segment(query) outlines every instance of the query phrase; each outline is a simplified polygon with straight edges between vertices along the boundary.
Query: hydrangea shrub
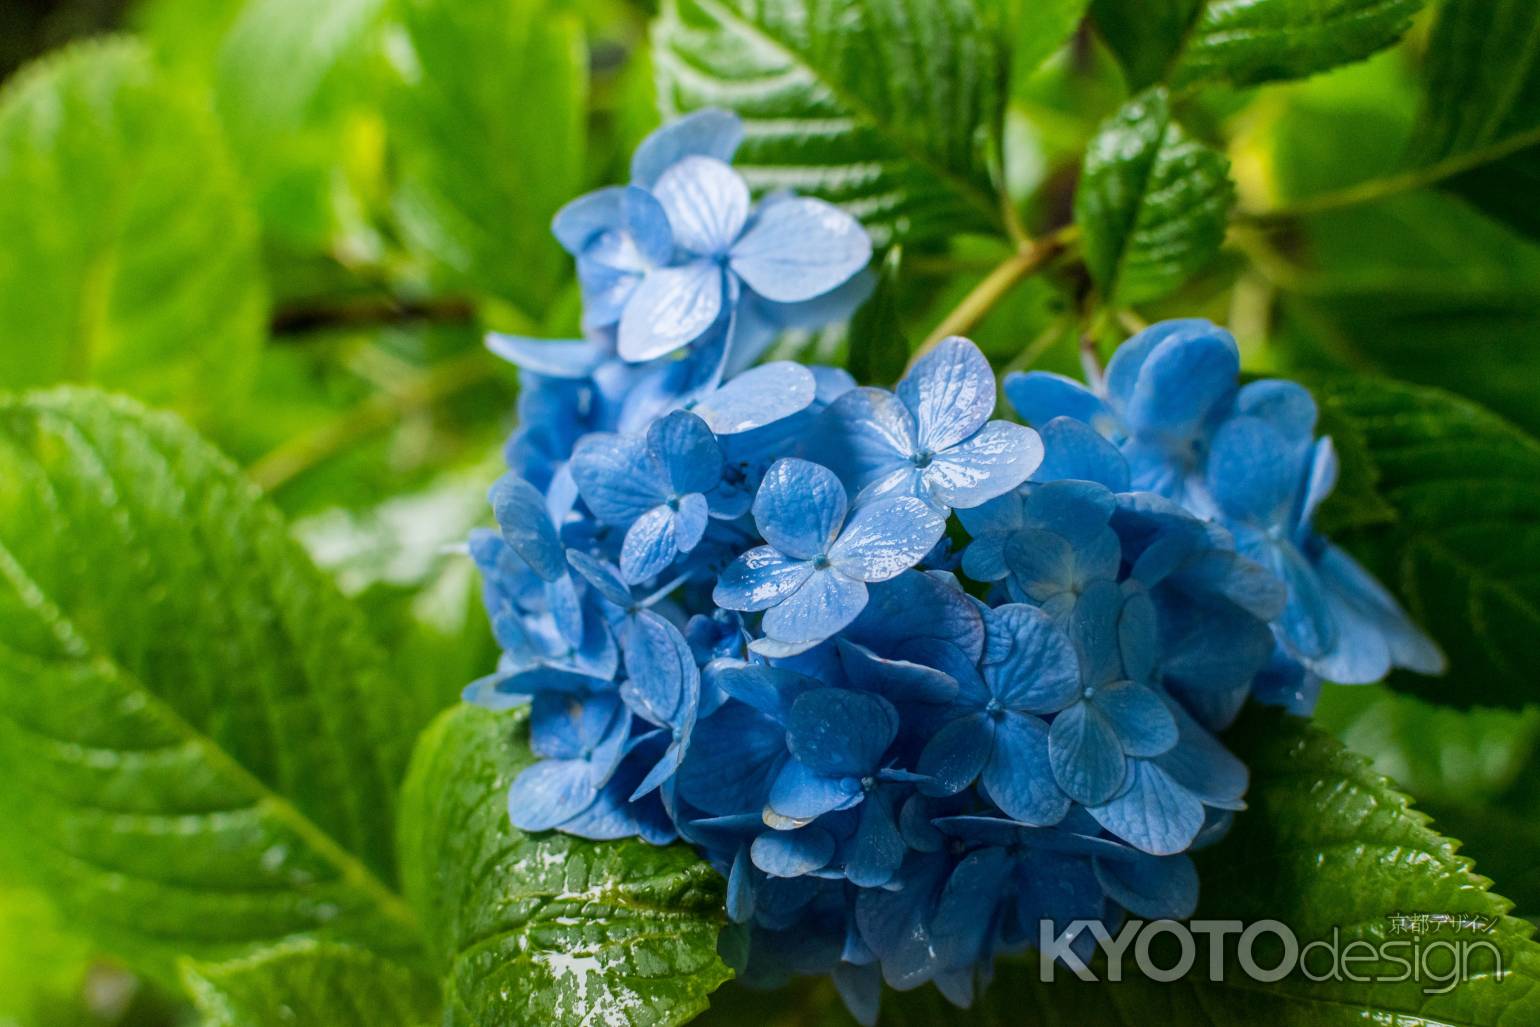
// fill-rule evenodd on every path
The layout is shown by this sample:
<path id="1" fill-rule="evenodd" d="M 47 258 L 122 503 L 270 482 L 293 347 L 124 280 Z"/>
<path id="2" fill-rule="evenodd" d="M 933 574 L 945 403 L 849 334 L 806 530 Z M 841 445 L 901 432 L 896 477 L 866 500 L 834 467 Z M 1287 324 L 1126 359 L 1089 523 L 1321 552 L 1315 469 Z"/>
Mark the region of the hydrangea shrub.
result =
<path id="1" fill-rule="evenodd" d="M 730 162 L 743 136 L 735 116 L 706 109 L 655 132 L 635 153 L 631 184 L 586 195 L 561 210 L 553 229 L 576 260 L 585 303 L 584 338 L 552 341 L 493 335 L 489 345 L 521 368 L 521 422 L 505 449 L 509 471 L 490 491 L 497 526 L 470 539 L 502 657 L 495 673 L 468 686 L 466 699 L 495 709 L 528 703 L 534 763 L 513 779 L 506 801 L 515 828 L 692 845 L 722 876 L 743 981 L 770 987 L 797 975 L 828 974 L 859 1021 L 875 1022 L 883 984 L 903 991 L 931 982 L 960 1007 L 988 984 L 996 958 L 1034 945 L 1041 922 L 1189 917 L 1201 884 L 1189 853 L 1221 839 L 1246 800 L 1248 769 L 1218 738 L 1250 697 L 1308 714 L 1323 682 L 1376 681 L 1394 666 L 1438 674 L 1444 657 L 1372 576 L 1313 527 L 1314 513 L 1336 483 L 1337 459 L 1308 390 L 1286 380 L 1239 381 L 1239 350 L 1230 334 L 1204 320 L 1161 321 L 1130 338 L 1089 385 L 1040 371 L 997 377 L 972 341 L 949 336 L 919 357 L 891 391 L 833 368 L 759 359 L 777 330 L 841 321 L 865 295 L 871 246 L 858 222 L 821 200 L 774 192 L 756 203 Z"/>

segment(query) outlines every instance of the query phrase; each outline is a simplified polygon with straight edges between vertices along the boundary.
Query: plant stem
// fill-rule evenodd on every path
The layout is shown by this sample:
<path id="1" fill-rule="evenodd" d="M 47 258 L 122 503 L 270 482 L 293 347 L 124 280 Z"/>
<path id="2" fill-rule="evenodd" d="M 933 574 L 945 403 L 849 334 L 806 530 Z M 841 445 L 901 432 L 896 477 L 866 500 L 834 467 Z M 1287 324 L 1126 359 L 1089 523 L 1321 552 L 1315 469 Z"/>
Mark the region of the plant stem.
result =
<path id="1" fill-rule="evenodd" d="M 1368 180 L 1342 189 L 1323 193 L 1269 210 L 1239 213 L 1238 219 L 1258 223 L 1291 219 L 1369 202 L 1426 187 L 1540 144 L 1540 125 L 1496 143 L 1433 163 L 1381 178 Z"/>
<path id="2" fill-rule="evenodd" d="M 336 419 L 309 432 L 287 440 L 249 466 L 247 475 L 266 491 L 273 492 L 353 444 L 393 424 L 405 414 L 425 408 L 488 379 L 493 375 L 497 362 L 478 346 L 469 352 L 424 370 L 393 391 L 376 393 Z"/>
<path id="3" fill-rule="evenodd" d="M 982 280 L 941 320 L 910 357 L 906 371 L 947 337 L 969 331 L 1018 283 L 1041 269 L 1066 250 L 1078 233 L 1074 226 L 1068 226 L 1037 241 L 1025 244 L 999 264 Z"/>

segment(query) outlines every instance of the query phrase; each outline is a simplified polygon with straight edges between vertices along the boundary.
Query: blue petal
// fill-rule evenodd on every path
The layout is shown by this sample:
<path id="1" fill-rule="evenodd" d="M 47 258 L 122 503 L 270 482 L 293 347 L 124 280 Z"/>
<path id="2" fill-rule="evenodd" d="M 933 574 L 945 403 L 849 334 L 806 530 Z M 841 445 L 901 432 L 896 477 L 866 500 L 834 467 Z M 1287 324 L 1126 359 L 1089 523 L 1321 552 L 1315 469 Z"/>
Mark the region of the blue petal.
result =
<path id="1" fill-rule="evenodd" d="M 846 809 L 860 802 L 864 794 L 857 780 L 847 777 L 831 777 L 820 774 L 805 764 L 793 759 L 784 764 L 772 784 L 767 802 L 768 810 L 781 817 L 787 818 L 795 824 L 809 822 L 826 813 L 841 809 Z"/>
<path id="2" fill-rule="evenodd" d="M 599 791 L 591 779 L 588 762 L 580 760 L 543 760 L 523 769 L 509 788 L 508 799 L 509 816 L 514 826 L 523 831 L 542 831 L 557 827 L 587 809 L 596 799 Z"/>
<path id="3" fill-rule="evenodd" d="M 1334 444 L 1328 436 L 1316 441 L 1312 454 L 1305 489 L 1295 521 L 1297 527 L 1307 528 L 1313 523 L 1315 515 L 1320 506 L 1334 490 L 1337 483 L 1340 467 Z"/>
<path id="4" fill-rule="evenodd" d="M 847 501 L 845 490 L 833 472 L 822 466 L 794 458 L 778 460 L 765 475 L 752 505 L 755 522 L 766 541 L 787 556 L 802 560 L 811 560 L 826 553 L 837 537 L 846 515 Z"/>
<path id="5" fill-rule="evenodd" d="M 1056 715 L 1050 730 L 1048 750 L 1055 778 L 1061 788 L 1077 801 L 1088 806 L 1104 802 L 1116 794 L 1124 783 L 1126 768 L 1124 754 L 1116 733 L 1105 717 L 1088 702 L 1079 702 Z"/>
<path id="6" fill-rule="evenodd" d="M 639 144 L 632 157 L 631 178 L 639 186 L 649 189 L 670 166 L 684 157 L 694 155 L 711 157 L 721 161 L 730 161 L 741 142 L 743 134 L 742 123 L 735 113 L 715 108 L 706 108 L 686 115 L 656 130 Z"/>
<path id="7" fill-rule="evenodd" d="M 746 612 L 760 611 L 775 606 L 802 586 L 814 572 L 810 561 L 789 559 L 772 546 L 762 546 L 747 551 L 723 571 L 713 591 L 713 601 L 721 608 Z"/>
<path id="8" fill-rule="evenodd" d="M 1033 485 L 1023 500 L 1022 516 L 1031 526 L 1059 534 L 1079 548 L 1100 540 L 1116 508 L 1117 500 L 1111 491 L 1097 483 L 1081 480 L 1061 480 Z M 1111 570 L 1101 576 L 1114 576 L 1118 567 L 1114 563 Z"/>
<path id="9" fill-rule="evenodd" d="M 716 322 L 724 304 L 723 270 L 711 260 L 701 259 L 676 267 L 657 268 L 648 272 L 634 291 L 619 322 L 618 354 L 627 361 L 642 362 L 661 357 L 699 338 Z"/>
<path id="10" fill-rule="evenodd" d="M 918 563 L 945 533 L 945 519 L 942 513 L 923 501 L 912 497 L 895 497 L 867 503 L 857 507 L 850 521 L 827 552 L 833 567 L 841 574 L 861 581 L 876 582 L 889 580 Z"/>
<path id="11" fill-rule="evenodd" d="M 546 512 L 545 499 L 532 484 L 510 473 L 503 476 L 492 488 L 489 497 L 504 540 L 539 576 L 549 582 L 565 575 L 567 570 L 564 552 L 556 530 Z"/>
<path id="12" fill-rule="evenodd" d="M 1049 727 L 1036 717 L 1009 712 L 998 721 L 993 751 L 982 772 L 981 781 L 989 797 L 1010 817 L 1023 823 L 1040 826 L 1058 823 L 1069 810 L 1070 800 L 1055 783 L 1053 769 L 1050 764 Z"/>
<path id="13" fill-rule="evenodd" d="M 1306 469 L 1299 461 L 1297 451 L 1263 420 L 1249 417 L 1235 417 L 1228 420 L 1213 437 L 1207 468 L 1207 486 L 1210 494 L 1227 517 L 1264 527 L 1281 526 L 1289 516 L 1296 490 L 1304 484 Z"/>
<path id="14" fill-rule="evenodd" d="M 916 440 L 922 449 L 935 453 L 951 448 L 974 434 L 985 424 L 994 408 L 996 396 L 995 378 L 987 360 L 972 341 L 952 335 L 918 362 L 898 386 L 897 394 L 913 415 L 917 426 Z M 1035 450 L 1031 466 L 1035 466 L 1041 450 Z"/>
<path id="15" fill-rule="evenodd" d="M 1236 413 L 1262 419 L 1287 438 L 1308 442 L 1314 437 L 1317 418 L 1317 409 L 1314 400 L 1307 389 L 1295 382 L 1275 379 L 1253 381 L 1240 389 L 1236 397 Z"/>
<path id="16" fill-rule="evenodd" d="M 769 638 L 786 643 L 813 643 L 827 639 L 845 627 L 859 615 L 867 600 L 867 589 L 863 583 L 845 576 L 831 569 L 815 570 L 788 596 L 766 611 L 761 627 Z"/>
<path id="17" fill-rule="evenodd" d="M 710 514 L 710 508 L 705 496 L 697 492 L 679 497 L 678 509 L 674 511 L 674 531 L 678 550 L 682 553 L 690 553 L 700 542 L 706 529 Z"/>
<path id="18" fill-rule="evenodd" d="M 842 637 L 838 643 L 842 666 L 854 687 L 880 694 L 894 702 L 914 702 L 938 704 L 950 702 L 958 691 L 957 681 L 943 671 L 909 661 L 888 659 L 878 656 L 869 649 Z"/>
<path id="19" fill-rule="evenodd" d="M 1103 400 L 1083 384 L 1060 374 L 1041 371 L 1013 372 L 1005 376 L 1003 390 L 1008 401 L 1021 419 L 1040 430 L 1055 418 L 1066 417 L 1089 425 L 1099 433 L 1104 434 L 1103 427 L 1110 426 L 1111 414 Z"/>
<path id="20" fill-rule="evenodd" d="M 1162 699 L 1147 687 L 1129 682 L 1119 682 L 1097 689 L 1091 701 L 1112 726 L 1124 752 L 1131 756 L 1146 757 L 1156 756 L 1172 748 L 1178 740 L 1177 725 Z"/>
<path id="21" fill-rule="evenodd" d="M 880 792 L 873 795 L 861 806 L 856 834 L 845 850 L 845 877 L 857 887 L 881 887 L 890 881 L 901 865 L 906 851 L 905 843 L 896 826 L 891 801 L 888 795 Z"/>
<path id="22" fill-rule="evenodd" d="M 931 926 L 936 957 L 941 966 L 951 968 L 971 967 L 989 954 L 988 942 L 997 925 L 995 911 L 1006 890 L 1006 882 L 1016 866 L 1004 848 L 991 847 L 968 854 L 956 867 L 943 890 Z"/>
<path id="23" fill-rule="evenodd" d="M 727 164 L 716 158 L 688 155 L 672 165 L 658 179 L 652 191 L 666 213 L 677 245 L 696 255 L 714 257 L 727 254 L 743 229 L 749 213 L 750 197 L 748 188 L 742 177 Z"/>
<path id="24" fill-rule="evenodd" d="M 599 775 L 596 786 L 602 785 L 618 760 L 620 747 L 624 743 L 630 718 L 613 692 L 581 697 L 543 691 L 534 697 L 530 712 L 531 751 L 544 759 L 581 760 L 598 751 Z"/>
<path id="25" fill-rule="evenodd" d="M 692 736 L 688 758 L 680 769 L 677 781 L 678 793 L 694 806 L 708 813 L 722 815 L 751 811 L 757 816 L 769 793 L 770 787 L 786 756 L 784 729 L 773 720 L 741 704 L 729 703 L 698 724 Z"/>
<path id="26" fill-rule="evenodd" d="M 638 612 L 625 640 L 625 658 L 629 678 L 622 690 L 622 695 L 634 712 L 658 726 L 677 728 L 693 717 L 699 698 L 699 672 L 688 644 L 675 626 L 649 609 Z"/>
<path id="27" fill-rule="evenodd" d="M 734 923 L 742 924 L 750 921 L 754 914 L 754 887 L 753 874 L 750 868 L 749 849 L 745 846 L 740 846 L 733 861 L 728 877 L 725 906 L 730 920 Z"/>
<path id="28" fill-rule="evenodd" d="M 625 534 L 619 564 L 621 574 L 627 584 L 637 584 L 656 576 L 669 566 L 680 551 L 676 531 L 675 512 L 666 505 L 659 505 L 646 512 L 634 522 Z"/>
<path id="29" fill-rule="evenodd" d="M 1350 654 L 1355 646 L 1373 647 L 1364 641 L 1374 637 L 1381 638 L 1392 664 L 1424 674 L 1442 674 L 1446 668 L 1446 661 L 1438 646 L 1411 621 L 1387 590 L 1344 551 L 1328 544 L 1318 559 L 1317 566 L 1324 591 L 1341 627 L 1342 640 L 1334 652 L 1321 662 L 1321 673 L 1331 680 L 1348 683 L 1358 680 L 1378 680 L 1367 676 L 1379 670 L 1378 661 L 1354 661 Z"/>
<path id="30" fill-rule="evenodd" d="M 1129 786 L 1106 803 L 1087 807 L 1088 812 L 1109 832 L 1150 855 L 1169 855 L 1185 851 L 1205 822 L 1203 805 L 1192 793 L 1178 784 L 1159 767 L 1148 760 L 1132 760 Z"/>
<path id="31" fill-rule="evenodd" d="M 1004 421 L 991 421 L 962 442 L 936 454 L 924 472 L 924 480 L 932 496 L 948 507 L 973 507 L 1011 491 L 1027 479 L 1041 462 L 1043 450 L 1037 433 L 1027 427 Z"/>
<path id="32" fill-rule="evenodd" d="M 859 388 L 843 394 L 825 410 L 810 440 L 811 451 L 819 461 L 832 468 L 851 489 L 858 490 L 898 468 L 914 465 L 909 461 L 918 451 L 914 418 L 894 394 L 876 388 Z"/>
<path id="33" fill-rule="evenodd" d="M 642 267 L 661 265 L 668 261 L 673 252 L 673 238 L 666 212 L 656 198 L 647 190 L 634 186 L 625 188 L 622 205 L 627 231 Z"/>
<path id="34" fill-rule="evenodd" d="M 950 668 L 929 659 L 936 652 L 954 648 L 968 665 L 978 660 L 983 651 L 985 633 L 982 618 L 970 597 L 962 591 L 954 577 L 911 571 L 870 587 L 870 603 L 844 636 L 883 655 L 920 662 L 950 672 Z"/>
<path id="35" fill-rule="evenodd" d="M 1076 586 L 1080 579 L 1074 547 L 1065 537 L 1053 532 L 1030 528 L 1017 531 L 1004 540 L 1003 558 L 1015 588 L 1035 602 L 1041 603 Z"/>
<path id="36" fill-rule="evenodd" d="M 535 338 L 490 332 L 486 337 L 486 346 L 491 352 L 525 370 L 548 377 L 567 379 L 586 379 L 610 354 L 610 347 L 603 343 L 580 339 L 558 340 Z"/>
<path id="37" fill-rule="evenodd" d="M 752 368 L 735 376 L 719 388 L 695 402 L 691 410 L 704 419 L 713 432 L 719 435 L 735 435 L 778 422 L 801 412 L 813 403 L 816 393 L 816 380 L 806 367 L 786 361 L 778 361 Z"/>
<path id="38" fill-rule="evenodd" d="M 1207 322 L 1193 320 L 1165 322 L 1151 327 L 1125 344 L 1109 363 L 1107 377 L 1109 394 L 1123 399 L 1125 421 L 1140 432 L 1175 438 L 1191 437 L 1213 413 L 1227 403 L 1235 395 L 1240 353 L 1231 334 Z M 1121 361 L 1126 350 L 1131 357 L 1144 354 L 1138 361 Z"/>
<path id="39" fill-rule="evenodd" d="M 1197 905 L 1199 882 L 1197 871 L 1191 859 L 1184 854 L 1162 857 L 1147 857 L 1131 860 L 1095 860 L 1093 864 L 1097 879 L 1109 896 L 1135 916 L 1153 920 L 1164 919 L 1185 920 L 1193 914 Z"/>
<path id="40" fill-rule="evenodd" d="M 836 287 L 865 266 L 871 257 L 871 242 L 860 223 L 842 210 L 823 201 L 810 198 L 791 198 L 766 203 L 753 223 L 732 247 L 731 267 L 758 294 L 776 302 L 796 302 L 811 299 Z"/>
<path id="41" fill-rule="evenodd" d="M 632 605 L 634 601 L 628 585 L 614 566 L 579 550 L 569 549 L 567 553 L 568 562 L 596 591 L 611 603 L 624 609 Z"/>
<path id="42" fill-rule="evenodd" d="M 1179 786 L 1198 798 L 1206 805 L 1232 809 L 1245 808 L 1242 799 L 1248 786 L 1249 774 L 1245 764 L 1223 747 L 1216 739 L 1177 704 L 1171 703 L 1169 708 L 1178 726 L 1179 742 L 1169 751 L 1153 761 Z"/>
<path id="43" fill-rule="evenodd" d="M 663 469 L 675 495 L 705 493 L 720 481 L 723 461 L 721 450 L 706 423 L 693 413 L 679 410 L 662 417 L 650 426 L 647 433 L 647 444 L 654 462 Z"/>
<path id="44" fill-rule="evenodd" d="M 787 721 L 787 744 L 797 760 L 822 775 L 870 775 L 876 771 L 883 755 L 896 736 L 899 724 L 897 710 L 883 698 L 869 693 L 833 688 L 822 688 L 805 693 L 796 700 Z"/>
<path id="45" fill-rule="evenodd" d="M 572 255 L 577 256 L 594 237 L 604 232 L 620 229 L 624 224 L 624 187 L 607 187 L 581 196 L 565 204 L 553 217 L 551 229 L 558 242 Z"/>
<path id="46" fill-rule="evenodd" d="M 820 686 L 818 680 L 781 668 L 774 668 L 764 664 L 750 664 L 739 667 L 724 668 L 716 673 L 717 683 L 729 696 L 771 717 L 783 719 L 798 696 L 804 692 Z"/>
<path id="47" fill-rule="evenodd" d="M 1115 446 L 1088 424 L 1068 417 L 1055 417 L 1045 423 L 1037 422 L 1044 453 L 1043 460 L 1033 475 L 1034 480 L 1046 482 L 1067 479 L 1097 482 L 1114 492 L 1127 491 L 1130 486 L 1128 463 Z"/>
<path id="48" fill-rule="evenodd" d="M 876 1027 L 880 1006 L 882 981 L 878 966 L 874 964 L 857 966 L 847 962 L 841 962 L 833 969 L 831 977 L 842 1002 L 853 1020 L 862 1027 Z"/>
<path id="49" fill-rule="evenodd" d="M 1006 708 L 1035 713 L 1055 712 L 1073 702 L 1080 688 L 1078 657 L 1070 640 L 1043 611 L 1021 604 L 1006 604 L 992 610 L 987 622 L 991 638 L 999 636 L 1010 643 L 1008 649 L 984 666 L 984 677 L 994 696 Z"/>
<path id="50" fill-rule="evenodd" d="M 757 836 L 751 846 L 751 857 L 754 865 L 771 877 L 789 878 L 803 876 L 826 866 L 835 853 L 835 840 L 828 832 L 815 825 L 809 825 L 799 829 L 788 831 L 766 831 Z"/>
<path id="51" fill-rule="evenodd" d="M 982 712 L 975 712 L 951 721 L 933 735 L 920 755 L 917 770 L 931 779 L 933 783 L 921 787 L 926 794 L 949 795 L 958 793 L 973 783 L 982 771 L 993 749 L 996 721 Z"/>
<path id="52" fill-rule="evenodd" d="M 584 502 L 601 522 L 627 526 L 644 513 L 668 499 L 668 494 L 649 459 L 645 441 L 638 437 L 596 432 L 581 439 L 574 450 L 570 465 L 573 476 Z"/>
<path id="53" fill-rule="evenodd" d="M 1088 686 L 1099 686 L 1122 676 L 1121 658 L 1118 627 L 1126 597 L 1122 589 L 1112 581 L 1103 579 L 1093 582 L 1081 592 L 1070 618 L 1069 633 L 1079 657 L 1082 683 Z"/>

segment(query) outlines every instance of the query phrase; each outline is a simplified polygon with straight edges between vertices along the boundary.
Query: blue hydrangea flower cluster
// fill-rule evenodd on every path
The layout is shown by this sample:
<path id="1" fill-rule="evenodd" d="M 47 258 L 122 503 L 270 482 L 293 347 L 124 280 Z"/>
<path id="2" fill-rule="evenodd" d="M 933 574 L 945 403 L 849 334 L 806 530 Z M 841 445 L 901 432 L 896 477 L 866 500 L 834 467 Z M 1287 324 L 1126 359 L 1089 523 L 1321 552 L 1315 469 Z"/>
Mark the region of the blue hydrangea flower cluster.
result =
<path id="1" fill-rule="evenodd" d="M 1253 689 L 1275 699 L 1321 677 L 1363 681 L 1395 663 L 1432 670 L 1438 655 L 1374 581 L 1309 527 L 1336 467 L 1303 389 L 1276 381 L 1238 388 L 1234 342 L 1200 322 L 1159 324 L 1122 347 L 1097 390 L 1040 373 L 1008 379 L 1005 392 L 1031 427 L 995 417 L 996 377 L 972 342 L 945 339 L 893 390 L 858 386 L 843 370 L 757 361 L 778 331 L 843 320 L 864 295 L 870 246 L 858 222 L 822 201 L 775 194 L 757 203 L 729 163 L 742 131 L 732 116 L 707 110 L 657 132 L 635 154 L 632 185 L 583 196 L 556 216 L 555 233 L 576 258 L 585 299 L 584 338 L 554 342 L 494 335 L 489 345 L 521 367 L 521 424 L 506 449 L 509 472 L 490 491 L 497 527 L 470 540 L 502 657 L 495 673 L 469 686 L 467 699 L 493 707 L 528 704 L 533 764 L 513 781 L 507 801 L 517 828 L 692 844 L 723 874 L 740 979 L 773 986 L 796 974 L 831 974 L 857 1019 L 873 1022 L 883 981 L 900 990 L 931 982 L 963 1006 L 988 979 L 996 957 L 1034 945 L 1042 921 L 1190 916 L 1199 886 L 1189 852 L 1219 837 L 1243 802 L 1248 771 L 1215 737 Z"/>

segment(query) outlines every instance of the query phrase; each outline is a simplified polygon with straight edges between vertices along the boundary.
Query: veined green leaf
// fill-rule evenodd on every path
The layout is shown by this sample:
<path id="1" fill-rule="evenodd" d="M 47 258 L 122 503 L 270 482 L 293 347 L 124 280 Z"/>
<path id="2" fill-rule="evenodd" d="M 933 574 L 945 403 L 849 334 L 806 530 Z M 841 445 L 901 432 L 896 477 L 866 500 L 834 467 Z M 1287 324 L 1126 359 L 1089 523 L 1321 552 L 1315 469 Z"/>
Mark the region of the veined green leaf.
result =
<path id="1" fill-rule="evenodd" d="M 453 0 L 404 0 L 400 7 L 409 43 L 394 122 L 403 178 L 396 209 L 408 241 L 445 271 L 454 283 L 511 302 L 537 320 L 552 302 L 570 263 L 549 233 L 552 214 L 580 191 L 583 180 L 588 57 L 580 18 L 552 0 L 506 3 L 460 3 Z"/>
<path id="2" fill-rule="evenodd" d="M 1225 0 L 1094 0 L 1093 13 L 1105 39 L 1121 61 L 1134 89 L 1165 80 L 1178 87 L 1215 81 L 1244 86 L 1280 79 L 1298 78 L 1364 58 L 1398 40 L 1425 0 L 1252 0 L 1238 3 Z"/>
<path id="3" fill-rule="evenodd" d="M 393 799 L 414 724 L 362 622 L 289 537 L 279 517 L 231 465 L 177 421 L 98 392 L 61 390 L 0 401 L 0 664 L 0 760 L 6 828 L 71 922 L 136 967 L 167 981 L 179 956 L 221 962 L 297 935 L 342 940 L 415 959 L 415 917 L 393 888 Z"/>
<path id="4" fill-rule="evenodd" d="M 838 0 L 667 0 L 653 31 L 660 104 L 668 115 L 711 106 L 735 109 L 746 121 L 746 136 L 734 164 L 759 192 L 788 188 L 839 203 L 864 222 L 880 246 L 895 240 L 924 239 L 997 224 L 1000 216 L 988 164 L 997 149 L 1006 83 L 1006 56 L 987 6 L 975 0 L 877 0 L 857 5 Z"/>
<path id="5" fill-rule="evenodd" d="M 24 70 L 0 94 L 0 276 L 0 381 L 12 389 L 72 380 L 99 383 L 206 418 L 225 413 L 243 397 L 266 326 L 266 300 L 252 212 L 233 175 L 213 118 L 162 78 L 141 46 L 125 39 L 75 45 Z"/>
<path id="6" fill-rule="evenodd" d="M 731 975 L 716 953 L 716 938 L 722 922 L 723 883 L 713 870 L 682 845 L 659 848 L 634 839 L 599 844 L 551 832 L 527 836 L 510 826 L 506 792 L 514 776 L 533 761 L 525 739 L 525 713 L 496 714 L 463 705 L 441 715 L 420 739 L 402 797 L 400 833 L 401 860 L 407 892 L 424 917 L 431 945 L 445 973 L 446 1024 L 541 1027 L 614 1022 L 639 1027 L 682 1024 L 707 1007 L 707 995 Z"/>
<path id="7" fill-rule="evenodd" d="M 218 964 L 184 963 L 182 981 L 202 1017 L 203 1027 L 422 1027 L 436 1020 L 437 1004 L 432 982 L 404 967 L 360 948 L 306 939 L 282 944 L 242 959 Z"/>
<path id="8" fill-rule="evenodd" d="M 1396 673 L 1389 683 L 1435 702 L 1461 706 L 1520 706 L 1540 698 L 1528 653 L 1540 628 L 1540 443 L 1485 409 L 1444 392 L 1376 379 L 1328 379 L 1316 391 L 1322 405 L 1322 428 L 1369 470 L 1379 504 L 1369 517 L 1358 503 L 1330 500 L 1322 512 L 1322 529 L 1361 559 L 1402 599 L 1409 613 L 1439 641 L 1450 659 L 1450 674 L 1444 679 Z"/>
<path id="9" fill-rule="evenodd" d="M 1492 931 L 1459 938 L 1489 940 L 1504 954 L 1504 979 L 1495 978 L 1490 952 L 1472 953 L 1468 978 L 1442 994 L 1425 994 L 1429 979 L 1384 980 L 1400 972 L 1393 963 L 1370 960 L 1353 966 L 1362 977 L 1380 971 L 1378 981 L 1310 980 L 1298 970 L 1273 984 L 1250 980 L 1235 963 L 1236 938 L 1229 937 L 1224 981 L 1212 982 L 1201 954 L 1186 977 L 1171 983 L 1152 983 L 1124 962 L 1130 976 L 1121 982 L 1082 982 L 1061 968 L 1052 983 L 1040 983 L 1036 960 L 1001 963 L 994 981 L 969 1013 L 952 1010 L 934 989 L 884 996 L 883 1025 L 974 1024 L 1184 1024 L 1223 1027 L 1234 1024 L 1325 1027 L 1377 1023 L 1405 1026 L 1521 1024 L 1540 1018 L 1540 948 L 1530 937 L 1532 926 L 1507 916 L 1509 906 L 1457 851 L 1457 843 L 1440 836 L 1389 781 L 1368 768 L 1366 761 L 1302 720 L 1252 710 L 1229 741 L 1251 768 L 1253 786 L 1229 836 L 1198 856 L 1202 895 L 1197 918 L 1280 921 L 1294 932 L 1300 944 L 1337 937 L 1339 949 L 1358 939 L 1373 945 L 1410 937 L 1395 934 L 1392 914 L 1461 913 L 1493 918 Z M 1310 969 L 1322 977 L 1319 952 Z"/>
<path id="10" fill-rule="evenodd" d="M 1173 117 L 1167 92 L 1159 87 L 1133 99 L 1104 124 L 1086 152 L 1082 176 L 1075 200 L 1075 218 L 1082 230 L 1085 262 L 1107 303 L 1135 303 L 1159 297 L 1175 288 L 1215 256 L 1223 239 L 1233 188 L 1228 176 L 1228 161 L 1222 154 L 1191 137 Z"/>
<path id="11" fill-rule="evenodd" d="M 1445 0 L 1429 42 L 1423 108 L 1413 149 L 1421 164 L 1463 169 L 1445 184 L 1490 215 L 1531 236 L 1540 237 L 1540 207 L 1534 200 L 1540 192 L 1540 6 L 1530 0 Z"/>

